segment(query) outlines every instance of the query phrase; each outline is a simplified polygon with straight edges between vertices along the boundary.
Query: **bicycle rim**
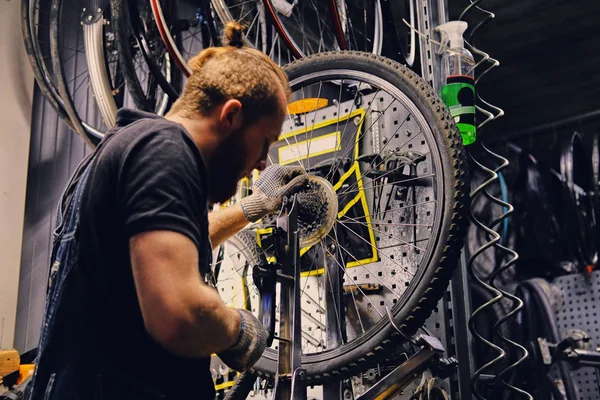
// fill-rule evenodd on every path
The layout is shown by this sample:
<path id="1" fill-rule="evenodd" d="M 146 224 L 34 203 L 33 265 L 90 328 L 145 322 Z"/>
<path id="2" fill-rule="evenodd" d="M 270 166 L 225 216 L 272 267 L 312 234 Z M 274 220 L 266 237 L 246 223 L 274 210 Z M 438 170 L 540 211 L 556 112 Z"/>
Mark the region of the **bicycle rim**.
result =
<path id="1" fill-rule="evenodd" d="M 77 2 L 71 1 L 68 7 L 63 7 L 63 0 L 53 0 L 50 18 L 50 42 L 52 63 L 57 88 L 75 130 L 92 148 L 99 142 L 114 121 L 114 111 L 123 105 L 125 91 L 119 67 L 115 36 L 111 31 L 105 12 L 109 15 L 108 11 L 99 8 L 89 9 L 82 16 L 81 11 L 85 11 L 85 7 L 80 6 Z"/>
<path id="2" fill-rule="evenodd" d="M 337 15 L 332 5 L 332 1 L 326 1 L 312 0 L 290 3 L 285 0 L 263 0 L 267 12 L 282 41 L 289 49 L 294 58 L 298 59 L 316 53 L 340 49 L 336 35 L 336 28 L 339 28 L 340 20 L 331 16 Z"/>
<path id="3" fill-rule="evenodd" d="M 217 30 L 208 0 L 203 0 L 198 7 L 185 2 L 178 2 L 170 14 L 166 14 L 162 4 L 159 0 L 150 0 L 156 26 L 165 46 L 173 61 L 185 76 L 189 77 L 192 72 L 186 61 L 204 48 L 219 44 L 220 40 L 217 35 Z"/>
<path id="4" fill-rule="evenodd" d="M 336 27 L 336 34 L 341 49 L 344 49 L 368 52 L 378 55 L 382 53 L 383 39 L 383 22 L 382 9 L 380 0 L 370 0 L 350 1 L 334 0 L 332 8 L 336 8 L 332 14 Z"/>
<path id="5" fill-rule="evenodd" d="M 48 46 L 49 42 L 48 36 L 49 32 L 47 18 L 50 9 L 40 10 L 39 0 L 22 0 L 21 5 L 22 32 L 26 51 L 38 86 L 44 96 L 60 118 L 64 121 L 66 125 L 73 129 L 71 121 L 65 110 L 61 99 L 51 82 L 51 74 L 48 69 L 48 65 L 51 65 Z M 45 44 L 46 49 L 43 52 L 40 42 Z"/>
<path id="6" fill-rule="evenodd" d="M 155 27 L 150 5 L 146 2 L 141 3 L 140 8 L 137 1 L 124 2 L 120 0 L 111 0 L 112 21 L 117 37 L 119 53 L 119 60 L 129 93 L 136 107 L 143 110 L 153 112 L 159 115 L 164 115 L 170 104 L 178 99 L 180 76 L 163 44 L 162 40 Z"/>
<path id="7" fill-rule="evenodd" d="M 245 33 L 243 39 L 246 45 L 260 50 L 266 54 L 275 62 L 279 65 L 284 65 L 295 59 L 289 45 L 289 38 L 282 36 L 280 29 L 275 29 L 272 25 L 273 19 L 271 13 L 268 8 L 271 4 L 261 0 L 212 0 L 211 3 L 216 14 L 223 25 L 227 24 L 228 22 L 235 21 L 242 23 L 245 27 Z"/>

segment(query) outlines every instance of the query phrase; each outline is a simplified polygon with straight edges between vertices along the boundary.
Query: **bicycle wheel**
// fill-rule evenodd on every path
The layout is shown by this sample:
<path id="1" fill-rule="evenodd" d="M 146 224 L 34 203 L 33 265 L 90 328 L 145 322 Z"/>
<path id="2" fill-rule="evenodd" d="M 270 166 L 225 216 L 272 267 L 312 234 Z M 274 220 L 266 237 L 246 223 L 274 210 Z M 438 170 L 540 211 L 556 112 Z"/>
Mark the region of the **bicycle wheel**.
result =
<path id="1" fill-rule="evenodd" d="M 40 5 L 39 0 L 22 0 L 21 5 L 21 24 L 24 43 L 27 55 L 35 77 L 38 87 L 50 105 L 67 126 L 73 128 L 71 121 L 65 110 L 61 99 L 51 82 L 51 66 L 49 44 L 49 26 L 50 4 L 46 2 Z"/>
<path id="2" fill-rule="evenodd" d="M 260 50 L 266 54 L 275 62 L 280 65 L 284 65 L 295 59 L 285 42 L 280 35 L 278 31 L 273 28 L 267 9 L 264 2 L 260 0 L 253 0 L 249 1 L 239 0 L 210 0 L 216 14 L 223 25 L 233 21 L 241 22 L 246 28 L 243 40 L 247 45 Z"/>
<path id="3" fill-rule="evenodd" d="M 390 323 L 387 311 L 393 316 L 395 324 L 407 335 L 414 333 L 436 306 L 450 279 L 464 240 L 468 192 L 468 179 L 463 148 L 453 120 L 440 99 L 422 79 L 402 65 L 382 57 L 359 52 L 336 52 L 319 54 L 294 62 L 285 68 L 293 91 L 289 120 L 284 126 L 281 138 L 269 151 L 269 162 L 286 165 L 298 163 L 310 173 L 327 178 L 338 194 L 339 208 L 337 222 L 329 235 L 318 244 L 301 250 L 302 278 L 301 282 L 303 358 L 309 384 L 313 385 L 353 375 L 378 362 L 403 339 Z M 267 378 L 275 377 L 277 368 L 277 339 L 255 366 L 252 372 Z M 271 235 L 272 222 L 267 217 L 257 227 L 257 242 L 269 261 L 276 262 Z M 327 270 L 339 270 L 341 298 L 332 312 L 333 299 L 327 300 Z M 251 308 L 255 291 L 249 279 L 245 293 L 242 286 L 223 286 L 225 297 L 243 299 L 249 296 Z M 329 329 L 337 330 L 342 344 L 328 343 Z"/>
<path id="4" fill-rule="evenodd" d="M 158 0 L 150 0 L 152 12 L 156 26 L 164 44 L 174 63 L 186 77 L 190 76 L 192 71 L 187 64 L 187 60 L 205 48 L 211 46 L 220 45 L 220 38 L 209 0 L 203 0 L 192 4 L 188 2 L 181 1 L 167 13 L 163 6 L 171 3 L 166 1 L 164 5 Z"/>
<path id="5" fill-rule="evenodd" d="M 332 3 L 335 7 L 332 18 L 336 27 L 336 36 L 341 49 L 369 52 L 374 54 L 381 55 L 383 43 L 383 20 L 381 0 L 359 0 L 349 1 L 337 0 Z"/>
<path id="6" fill-rule="evenodd" d="M 387 16 L 388 20 L 384 21 L 390 26 L 386 33 L 386 46 L 394 58 L 400 58 L 408 67 L 416 68 L 418 44 L 418 38 L 416 32 L 403 23 L 403 19 L 407 21 L 413 27 L 417 27 L 416 8 L 415 0 L 397 0 L 394 2 L 384 2 L 382 5 L 384 11 L 383 15 Z"/>
<path id="7" fill-rule="evenodd" d="M 346 50 L 345 42 L 338 43 L 338 37 L 345 37 L 342 33 L 342 23 L 339 19 L 337 0 L 320 1 L 318 0 L 296 1 L 289 3 L 285 0 L 263 0 L 265 9 L 269 16 L 282 41 L 289 49 L 294 58 L 298 59 L 312 54 L 339 49 Z"/>
<path id="8" fill-rule="evenodd" d="M 217 289 L 226 305 L 232 307 L 250 310 L 258 316 L 259 312 L 260 294 L 253 282 L 252 275 L 253 267 L 265 262 L 265 253 L 257 244 L 255 231 L 243 230 L 227 240 L 213 252 L 213 270 Z M 215 388 L 218 394 L 233 387 L 237 376 L 219 359 L 215 357 L 211 360 L 211 371 L 215 384 Z M 248 392 L 254 384 L 255 379 L 247 374 L 241 383 L 236 386 L 234 393 L 229 394 L 227 398 L 246 398 L 238 396 L 237 392 Z"/>
<path id="9" fill-rule="evenodd" d="M 164 45 L 154 22 L 150 5 L 146 0 L 141 2 L 135 1 L 111 0 L 112 20 L 113 28 L 116 34 L 119 52 L 119 60 L 124 78 L 135 106 L 140 109 L 162 115 L 167 111 L 171 103 L 178 98 L 181 88 L 181 74 L 173 62 Z"/>
<path id="10" fill-rule="evenodd" d="M 50 49 L 56 87 L 75 130 L 92 148 L 100 141 L 106 131 L 115 124 L 116 110 L 123 105 L 125 90 L 118 60 L 118 52 L 114 34 L 110 28 L 110 8 L 96 5 L 91 8 L 87 1 L 70 0 L 66 8 L 61 0 L 53 0 L 50 15 Z"/>

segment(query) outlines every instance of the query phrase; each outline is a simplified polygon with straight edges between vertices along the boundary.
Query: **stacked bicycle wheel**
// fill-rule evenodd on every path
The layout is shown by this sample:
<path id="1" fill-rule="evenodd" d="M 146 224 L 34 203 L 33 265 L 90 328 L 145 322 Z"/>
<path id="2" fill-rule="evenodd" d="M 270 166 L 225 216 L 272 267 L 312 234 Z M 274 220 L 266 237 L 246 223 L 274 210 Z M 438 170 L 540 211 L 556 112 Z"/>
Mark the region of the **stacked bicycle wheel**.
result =
<path id="1" fill-rule="evenodd" d="M 199 1 L 169 0 L 22 0 L 23 36 L 39 88 L 61 119 L 93 147 L 114 124 L 116 110 L 124 106 L 164 115 L 176 99 L 191 72 L 186 61 L 207 46 L 218 46 L 223 25 L 235 19 L 246 25 L 245 43 L 264 52 L 284 68 L 290 79 L 292 96 L 282 134 L 269 153 L 269 163 L 299 164 L 309 173 L 327 179 L 336 190 L 339 206 L 336 223 L 327 237 L 301 250 L 303 362 L 311 385 L 349 377 L 379 363 L 421 325 L 435 307 L 449 281 L 463 242 L 468 185 L 462 143 L 449 112 L 427 83 L 411 70 L 416 50 L 414 34 L 386 19 L 393 13 L 395 19 L 414 21 L 412 0 L 402 2 L 394 8 L 380 0 L 203 0 Z M 229 305 L 257 311 L 260 295 L 252 281 L 252 267 L 260 262 L 277 262 L 273 252 L 272 223 L 264 220 L 217 248 L 214 256 L 220 294 Z M 269 381 L 276 375 L 277 340 L 255 367 L 254 373 Z M 339 295 L 333 308 L 325 293 L 332 282 L 325 278 L 328 267 L 339 271 Z M 220 390 L 231 386 L 224 377 L 235 378 L 216 363 L 213 371 Z M 333 329 L 339 342 L 329 342 Z M 252 185 L 246 181 L 244 192 Z"/>

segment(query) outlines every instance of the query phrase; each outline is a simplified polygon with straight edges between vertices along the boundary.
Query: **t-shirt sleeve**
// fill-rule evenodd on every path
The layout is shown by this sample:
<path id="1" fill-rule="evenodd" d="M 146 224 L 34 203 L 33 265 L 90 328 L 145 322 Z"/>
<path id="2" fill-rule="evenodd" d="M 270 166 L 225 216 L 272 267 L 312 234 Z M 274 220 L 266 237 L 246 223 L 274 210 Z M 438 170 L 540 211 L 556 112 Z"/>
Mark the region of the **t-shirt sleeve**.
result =
<path id="1" fill-rule="evenodd" d="M 129 146 L 120 164 L 119 183 L 124 209 L 125 233 L 129 238 L 139 233 L 157 230 L 165 230 L 174 231 L 188 236 L 199 249 L 202 242 L 200 227 L 206 225 L 200 222 L 206 218 L 206 199 L 202 189 L 202 182 L 198 162 L 189 144 L 184 141 L 180 132 L 167 132 L 163 131 L 146 133 Z"/>

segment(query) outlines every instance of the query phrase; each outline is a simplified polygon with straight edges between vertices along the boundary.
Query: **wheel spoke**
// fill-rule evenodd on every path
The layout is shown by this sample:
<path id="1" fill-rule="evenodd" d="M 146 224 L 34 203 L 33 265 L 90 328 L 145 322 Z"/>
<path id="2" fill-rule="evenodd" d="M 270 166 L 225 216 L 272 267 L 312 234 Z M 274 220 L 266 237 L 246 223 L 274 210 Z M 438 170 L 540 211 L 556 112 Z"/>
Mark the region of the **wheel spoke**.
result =
<path id="1" fill-rule="evenodd" d="M 349 279 L 349 281 L 353 282 L 353 280 L 350 276 L 348 272 L 346 267 L 341 265 L 335 258 L 335 257 L 327 248 L 326 251 L 331 256 L 332 256 L 336 264 Z M 377 308 L 374 303 L 370 300 L 369 296 L 361 289 L 359 285 L 355 285 L 355 286 L 363 295 L 367 300 L 373 307 L 378 314 L 379 314 L 382 319 L 384 316 Z"/>
<path id="2" fill-rule="evenodd" d="M 412 274 L 407 268 L 397 263 L 397 261 L 390 258 L 390 257 L 383 253 L 380 253 L 384 256 L 389 260 L 401 268 L 408 272 Z M 403 245 L 407 245 L 411 246 L 420 251 L 425 251 L 425 250 L 411 243 L 404 241 L 403 239 L 397 238 L 397 240 L 401 241 Z M 372 245 L 370 242 L 360 236 L 357 235 L 355 236 L 362 240 L 367 244 Z M 342 226 L 346 226 L 345 224 L 339 221 L 336 222 L 340 223 Z M 389 235 L 389 233 L 381 232 L 379 231 L 380 233 Z M 354 260 L 357 261 L 359 260 Z"/>
<path id="3" fill-rule="evenodd" d="M 374 276 L 380 283 L 381 284 L 393 294 L 398 297 L 399 297 L 399 295 L 381 279 L 376 275 L 378 274 L 373 274 L 367 267 L 342 245 L 338 243 L 338 246 L 351 257 L 352 257 L 355 262 L 356 262 L 368 272 L 369 272 L 369 274 Z M 405 271 L 411 273 L 406 268 L 397 263 L 394 263 L 397 265 L 405 270 Z M 391 259 L 390 259 L 392 261 L 396 261 Z M 382 255 L 386 255 L 384 254 L 382 253 Z M 330 237 L 332 236 L 327 235 Z"/>
<path id="4" fill-rule="evenodd" d="M 435 176 L 435 173 L 434 173 L 426 175 L 418 176 L 398 181 L 395 181 L 391 183 L 387 183 L 381 186 L 393 185 L 396 185 L 421 179 L 425 179 L 430 178 Z M 372 188 L 365 185 L 362 189 L 351 190 L 347 190 L 342 192 L 337 193 L 339 194 L 343 194 L 354 193 L 362 191 L 366 189 Z M 379 178 L 381 178 L 385 175 L 396 171 L 391 171 L 387 173 L 380 176 Z"/>

